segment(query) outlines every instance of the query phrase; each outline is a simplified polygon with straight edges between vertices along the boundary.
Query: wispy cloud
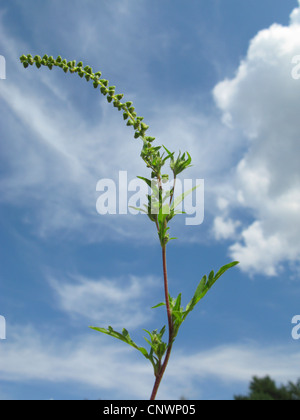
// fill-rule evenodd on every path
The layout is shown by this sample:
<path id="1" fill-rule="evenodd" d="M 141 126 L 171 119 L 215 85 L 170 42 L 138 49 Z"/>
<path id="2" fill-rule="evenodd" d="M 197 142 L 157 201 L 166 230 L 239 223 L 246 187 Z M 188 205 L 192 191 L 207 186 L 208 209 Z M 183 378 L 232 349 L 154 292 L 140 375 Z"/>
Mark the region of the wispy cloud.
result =
<path id="1" fill-rule="evenodd" d="M 100 217 L 96 212 L 96 183 L 102 177 L 117 179 L 119 170 L 127 170 L 129 178 L 147 174 L 139 157 L 141 144 L 132 139 L 132 132 L 126 129 L 120 115 L 107 105 L 99 93 L 94 95 L 92 89 L 57 72 L 23 70 L 16 58 L 26 49 L 39 52 L 46 47 L 59 53 L 82 59 L 110 74 L 129 99 L 136 101 L 151 127 L 151 133 L 171 150 L 187 150 L 192 154 L 194 166 L 186 176 L 193 178 L 205 178 L 205 215 L 215 216 L 215 222 L 209 227 L 207 223 L 211 218 L 205 218 L 206 223 L 202 231 L 211 227 L 217 240 L 224 239 L 233 241 L 230 251 L 233 258 L 241 261 L 239 268 L 245 271 L 274 275 L 284 261 L 299 261 L 298 230 L 299 199 L 298 142 L 298 82 L 291 78 L 291 58 L 299 51 L 299 8 L 293 10 L 290 26 L 273 25 L 253 38 L 246 56 L 233 79 L 220 82 L 213 90 L 215 100 L 227 125 L 222 125 L 215 108 L 201 113 L 201 95 L 193 91 L 190 104 L 170 103 L 163 90 L 157 87 L 149 66 L 150 60 L 164 60 L 163 48 L 168 52 L 177 35 L 164 29 L 149 36 L 150 27 L 143 25 L 148 9 L 136 2 L 103 3 L 99 5 L 89 2 L 84 8 L 81 2 L 75 2 L 65 19 L 58 12 L 61 6 L 59 1 L 45 3 L 52 17 L 56 16 L 57 37 L 52 46 L 44 31 L 40 38 L 36 36 L 26 44 L 1 21 L 1 35 L 4 52 L 10 60 L 16 60 L 11 66 L 5 82 L 0 85 L 0 96 L 5 106 L 1 117 L 6 145 L 2 156 L 9 168 L 0 181 L 1 199 L 28 209 L 25 221 L 31 221 L 36 233 L 45 237 L 68 229 L 88 241 L 139 239 L 141 228 L 149 240 L 156 237 L 152 227 L 143 217 L 126 216 L 126 227 L 122 216 Z M 179 232 L 181 239 L 187 241 L 200 241 L 199 230 Z M 34 34 L 44 25 L 36 9 L 30 18 L 35 20 Z M 18 12 L 26 24 L 30 16 L 25 11 L 26 5 L 21 4 Z M 220 199 L 230 203 L 226 209 L 219 207 Z M 251 214 L 253 223 L 246 222 L 243 213 Z M 100 22 L 111 22 L 105 28 Z M 59 41 L 62 51 L 56 51 Z M 53 21 L 45 23 L 51 28 Z"/>
<path id="2" fill-rule="evenodd" d="M 141 355 L 123 345 L 114 345 L 111 338 L 100 335 L 92 335 L 76 336 L 71 339 L 61 341 L 46 334 L 40 334 L 31 326 L 22 326 L 10 328 L 9 340 L 0 346 L 0 372 L 2 381 L 34 382 L 39 380 L 39 385 L 53 383 L 78 383 L 97 391 L 100 397 L 104 393 L 114 399 L 148 399 L 153 385 L 152 368 L 148 366 L 145 360 L 141 360 Z M 280 347 L 261 347 L 254 343 L 240 344 L 232 343 L 207 350 L 184 354 L 175 351 L 158 395 L 158 399 L 177 399 L 188 391 L 188 397 L 198 399 L 201 388 L 208 381 L 214 380 L 228 386 L 235 384 L 247 384 L 254 375 L 261 377 L 268 375 L 280 382 L 294 381 L 298 380 L 296 367 L 300 363 L 300 353 L 288 346 Z"/>
<path id="3" fill-rule="evenodd" d="M 31 214 L 26 217 L 35 225 L 36 234 L 47 236 L 65 229 L 73 231 L 93 241 L 134 237 L 138 240 L 141 227 L 149 238 L 155 237 L 155 233 L 149 224 L 144 228 L 145 217 L 126 217 L 128 228 L 124 228 L 124 217 L 101 217 L 96 214 L 96 185 L 99 179 L 105 177 L 117 179 L 119 170 L 128 170 L 128 178 L 133 178 L 137 175 L 146 175 L 144 166 L 139 158 L 141 143 L 132 139 L 132 132 L 124 127 L 124 122 L 114 110 L 109 108 L 100 94 L 94 96 L 91 88 L 88 101 L 90 109 L 100 117 L 86 118 L 85 101 L 80 104 L 72 100 L 73 81 L 64 85 L 65 75 L 54 70 L 50 75 L 47 69 L 38 72 L 34 69 L 26 71 L 19 66 L 12 69 L 13 82 L 9 80 L 0 86 L 0 95 L 13 119 L 10 124 L 6 124 L 5 137 L 8 141 L 5 153 L 11 169 L 1 180 L 0 184 L 2 199 L 17 205 L 22 202 L 23 208 L 30 207 Z M 232 159 L 231 153 L 236 142 L 232 135 L 231 145 L 224 143 L 224 130 L 229 134 L 229 130 L 221 125 L 215 117 L 200 115 L 183 104 L 167 106 L 162 96 L 160 108 L 148 104 L 148 109 L 153 133 L 157 132 L 160 141 L 173 150 L 189 150 L 193 157 L 194 168 L 188 174 L 188 178 L 198 178 L 209 177 L 206 186 L 206 210 L 210 207 L 214 182 L 225 169 L 229 167 Z M 9 44 L 9 55 L 17 57 L 19 53 L 13 40 Z M 85 81 L 78 80 L 78 91 L 86 91 Z M 9 40 L 10 35 L 2 25 L 2 31 Z M 102 228 L 101 236 L 95 232 L 95 227 Z M 192 240 L 189 232 L 183 240 Z M 224 159 L 225 151 L 228 159 Z"/>
<path id="4" fill-rule="evenodd" d="M 149 311 L 145 310 L 144 303 L 149 291 L 153 295 L 154 290 L 161 284 L 160 279 L 142 276 L 137 277 L 133 276 L 126 276 L 116 279 L 92 279 L 81 276 L 74 276 L 70 279 L 66 280 L 51 277 L 49 281 L 55 293 L 55 297 L 61 310 L 65 311 L 70 317 L 83 317 L 88 320 L 93 326 L 100 327 L 106 327 L 111 324 L 115 328 L 127 328 L 134 329 L 147 322 L 152 318 L 152 313 L 149 304 Z"/>

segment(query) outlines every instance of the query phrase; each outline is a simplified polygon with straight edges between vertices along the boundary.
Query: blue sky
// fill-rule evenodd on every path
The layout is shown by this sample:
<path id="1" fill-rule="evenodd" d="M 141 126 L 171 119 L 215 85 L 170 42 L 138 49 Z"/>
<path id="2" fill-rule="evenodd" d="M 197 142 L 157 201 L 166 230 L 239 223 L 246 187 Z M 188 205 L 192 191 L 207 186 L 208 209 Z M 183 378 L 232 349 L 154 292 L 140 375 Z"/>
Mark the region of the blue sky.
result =
<path id="1" fill-rule="evenodd" d="M 0 3 L 0 54 L 6 59 L 6 79 L 0 80 L 0 314 L 6 318 L 6 340 L 0 340 L 0 399 L 148 399 L 153 385 L 152 368 L 141 355 L 124 344 L 89 329 L 88 325 L 126 327 L 138 344 L 143 345 L 143 329 L 161 328 L 166 321 L 163 309 L 149 309 L 163 299 L 161 253 L 153 225 L 142 215 L 99 215 L 96 210 L 98 180 L 104 178 L 118 179 L 119 170 L 128 171 L 128 179 L 150 175 L 139 157 L 141 145 L 113 107 L 85 81 L 56 69 L 23 69 L 18 60 L 21 54 L 57 55 L 83 62 L 102 72 L 125 98 L 133 101 L 137 111 L 150 126 L 149 134 L 171 150 L 189 150 L 194 165 L 184 176 L 205 180 L 205 221 L 200 226 L 185 226 L 183 217 L 179 216 L 170 224 L 172 235 L 179 238 L 168 245 L 168 266 L 171 295 L 182 293 L 186 304 L 202 276 L 235 259 L 241 264 L 224 275 L 185 322 L 178 336 L 158 398 L 227 399 L 246 391 L 252 376 L 270 375 L 280 383 L 299 379 L 300 341 L 292 340 L 292 318 L 300 313 L 299 256 L 299 211 L 300 207 L 299 138 L 300 81 L 292 78 L 292 58 L 300 53 L 300 10 L 297 0 L 242 1 L 238 0 L 159 0 L 68 1 L 46 0 L 42 2 L 13 0 Z"/>

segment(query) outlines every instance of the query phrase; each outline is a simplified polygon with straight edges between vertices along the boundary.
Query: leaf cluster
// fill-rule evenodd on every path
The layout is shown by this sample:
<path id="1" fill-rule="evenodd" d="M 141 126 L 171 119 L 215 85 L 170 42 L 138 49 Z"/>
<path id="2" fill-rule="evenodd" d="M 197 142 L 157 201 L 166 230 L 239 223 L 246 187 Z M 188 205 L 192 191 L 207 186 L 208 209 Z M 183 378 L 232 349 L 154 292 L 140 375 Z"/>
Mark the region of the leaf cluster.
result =
<path id="1" fill-rule="evenodd" d="M 158 333 L 157 329 L 152 331 L 144 330 L 149 336 L 150 339 L 143 337 L 150 346 L 150 351 L 148 351 L 143 347 L 139 346 L 134 342 L 125 328 L 120 333 L 116 331 L 110 326 L 107 328 L 89 327 L 92 329 L 118 339 L 126 343 L 142 353 L 144 357 L 150 361 L 153 367 L 155 376 L 160 372 L 161 364 L 162 359 L 169 345 L 172 345 L 177 335 L 181 325 L 188 315 L 195 307 L 219 278 L 230 268 L 238 264 L 238 262 L 232 262 L 220 268 L 218 272 L 214 275 L 214 271 L 211 271 L 208 277 L 204 275 L 197 287 L 195 293 L 185 309 L 181 305 L 181 292 L 176 299 L 172 298 L 169 294 L 169 300 L 172 319 L 172 341 L 168 344 L 162 340 L 166 327 L 164 326 Z M 151 308 L 153 309 L 167 305 L 163 302 Z"/>
<path id="2" fill-rule="evenodd" d="M 169 294 L 169 300 L 172 317 L 173 327 L 173 337 L 175 338 L 181 325 L 188 315 L 195 307 L 199 302 L 207 293 L 219 278 L 230 268 L 235 266 L 240 263 L 236 261 L 225 265 L 219 269 L 219 270 L 215 275 L 214 271 L 211 271 L 208 277 L 204 275 L 199 283 L 193 296 L 189 303 L 187 305 L 185 309 L 181 306 L 181 292 L 177 298 L 172 298 Z M 155 308 L 166 305 L 165 302 L 162 302 L 152 308 Z"/>
<path id="3" fill-rule="evenodd" d="M 150 361 L 153 367 L 155 376 L 157 375 L 160 370 L 161 366 L 161 362 L 164 355 L 168 346 L 167 343 L 163 342 L 162 339 L 166 329 L 165 325 L 158 333 L 158 329 L 151 332 L 144 330 L 149 336 L 150 340 L 144 337 L 145 341 L 150 345 L 150 349 L 149 353 L 144 347 L 139 346 L 133 341 L 125 327 L 122 331 L 122 333 L 117 332 L 109 325 L 108 329 L 104 328 L 92 327 L 89 328 L 108 335 L 118 339 L 126 343 L 134 348 L 140 352 L 146 359 Z"/>

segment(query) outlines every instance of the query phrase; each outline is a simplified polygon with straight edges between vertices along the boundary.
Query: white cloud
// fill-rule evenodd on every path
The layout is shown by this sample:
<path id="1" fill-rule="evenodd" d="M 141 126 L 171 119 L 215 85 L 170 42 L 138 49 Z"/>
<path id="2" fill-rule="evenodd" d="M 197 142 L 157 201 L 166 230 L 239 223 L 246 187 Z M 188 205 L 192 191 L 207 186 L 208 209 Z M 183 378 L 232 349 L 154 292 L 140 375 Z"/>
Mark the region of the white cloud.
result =
<path id="1" fill-rule="evenodd" d="M 1 380 L 12 382 L 42 381 L 46 383 L 69 383 L 71 387 L 74 383 L 81 384 L 99 390 L 99 395 L 101 399 L 101 389 L 110 390 L 114 400 L 122 397 L 129 398 L 142 398 L 150 392 L 152 377 L 151 366 L 144 365 L 143 360 L 139 360 L 138 355 L 131 351 L 129 347 L 114 345 L 113 339 L 91 330 L 90 335 L 78 336 L 72 341 L 63 340 L 63 342 L 46 335 L 39 335 L 33 327 L 25 326 L 21 328 L 11 327 L 9 339 L 0 347 L 0 364 Z M 83 394 L 83 398 L 89 396 Z"/>
<path id="2" fill-rule="evenodd" d="M 39 383 L 39 387 L 53 383 L 67 383 L 71 392 L 72 386 L 83 385 L 87 391 L 95 390 L 100 396 L 104 393 L 114 399 L 148 399 L 151 392 L 154 378 L 151 365 L 144 359 L 142 355 L 124 344 L 94 331 L 89 334 L 61 340 L 57 337 L 39 333 L 31 326 L 10 327 L 8 339 L 0 345 L 0 371 L 2 383 L 8 382 Z M 158 399 L 177 399 L 183 394 L 198 400 L 202 388 L 208 380 L 215 380 L 226 385 L 243 383 L 247 384 L 254 375 L 261 377 L 269 375 L 278 382 L 297 381 L 298 375 L 296 367 L 300 362 L 300 353 L 288 347 L 261 347 L 253 343 L 245 344 L 229 344 L 210 349 L 187 354 L 174 350 L 169 365 L 158 394 Z"/>
<path id="3" fill-rule="evenodd" d="M 235 195 L 229 187 L 231 209 L 238 208 L 251 212 L 254 221 L 242 228 L 240 239 L 230 249 L 233 259 L 241 261 L 240 268 L 248 272 L 257 272 L 269 275 L 276 275 L 281 264 L 287 261 L 299 261 L 300 253 L 299 237 L 300 231 L 300 181 L 299 160 L 300 152 L 299 139 L 300 125 L 299 121 L 300 91 L 300 83 L 292 78 L 292 57 L 300 53 L 300 36 L 299 9 L 295 9 L 291 16 L 291 23 L 288 27 L 276 24 L 267 29 L 260 31 L 251 41 L 246 57 L 241 63 L 233 79 L 225 80 L 217 85 L 214 90 L 215 101 L 234 130 L 239 133 L 241 138 L 247 139 L 247 150 L 236 169 Z M 219 223 L 216 236 L 222 236 L 223 225 Z M 222 195 L 226 198 L 226 193 Z"/>
<path id="4" fill-rule="evenodd" d="M 145 310 L 145 300 L 150 290 L 153 296 L 153 291 L 161 284 L 160 279 L 156 279 L 152 277 L 138 276 L 140 277 L 130 276 L 114 279 L 92 279 L 81 276 L 74 276 L 70 279 L 66 280 L 52 278 L 49 279 L 50 284 L 54 290 L 59 307 L 63 310 L 67 312 L 69 316 L 74 317 L 74 316 L 88 319 L 92 326 L 101 327 L 106 327 L 111 324 L 114 328 L 127 328 L 134 329 L 150 320 L 153 317 L 149 303 L 149 311 Z"/>
<path id="5" fill-rule="evenodd" d="M 225 219 L 220 216 L 218 216 L 214 218 L 213 229 L 216 239 L 220 240 L 221 239 L 228 239 L 234 237 L 236 232 L 237 227 L 241 225 L 239 221 L 235 221 L 229 218 L 230 219 Z"/>

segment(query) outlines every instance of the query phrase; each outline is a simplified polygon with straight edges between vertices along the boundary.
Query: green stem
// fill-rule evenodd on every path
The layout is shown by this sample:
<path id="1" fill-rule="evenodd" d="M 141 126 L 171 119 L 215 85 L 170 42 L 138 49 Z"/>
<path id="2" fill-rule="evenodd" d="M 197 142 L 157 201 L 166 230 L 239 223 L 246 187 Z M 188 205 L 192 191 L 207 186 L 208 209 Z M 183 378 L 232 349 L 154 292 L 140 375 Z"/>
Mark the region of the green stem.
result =
<path id="1" fill-rule="evenodd" d="M 164 280 L 165 299 L 166 303 L 168 321 L 169 333 L 169 338 L 167 350 L 165 358 L 163 363 L 156 376 L 156 378 L 150 399 L 150 400 L 154 400 L 155 398 L 160 384 L 168 363 L 170 356 L 172 348 L 173 340 L 173 328 L 172 315 L 170 307 L 168 287 L 167 269 L 166 258 L 166 244 L 162 249 L 163 268 Z"/>

